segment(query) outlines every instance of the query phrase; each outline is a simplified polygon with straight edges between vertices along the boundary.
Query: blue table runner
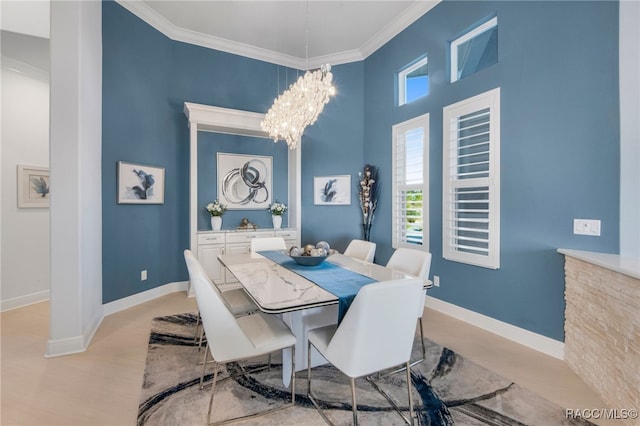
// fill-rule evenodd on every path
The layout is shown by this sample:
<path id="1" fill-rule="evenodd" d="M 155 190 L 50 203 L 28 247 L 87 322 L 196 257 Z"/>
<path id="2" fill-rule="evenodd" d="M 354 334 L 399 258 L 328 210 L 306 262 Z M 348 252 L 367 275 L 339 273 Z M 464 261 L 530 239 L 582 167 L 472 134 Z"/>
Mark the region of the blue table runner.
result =
<path id="1" fill-rule="evenodd" d="M 377 280 L 371 278 L 344 268 L 340 266 L 326 261 L 316 266 L 303 266 L 298 264 L 290 257 L 281 251 L 274 250 L 260 251 L 257 253 L 311 281 L 325 290 L 338 297 L 339 301 L 338 323 L 340 323 L 360 288 Z"/>

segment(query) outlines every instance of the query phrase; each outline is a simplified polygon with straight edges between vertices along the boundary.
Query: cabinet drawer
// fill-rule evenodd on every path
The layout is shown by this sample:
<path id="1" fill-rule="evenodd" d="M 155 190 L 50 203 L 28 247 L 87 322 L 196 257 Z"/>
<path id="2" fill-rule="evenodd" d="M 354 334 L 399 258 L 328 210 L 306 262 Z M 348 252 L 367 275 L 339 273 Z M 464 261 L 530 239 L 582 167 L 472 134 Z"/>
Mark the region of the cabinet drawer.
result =
<path id="1" fill-rule="evenodd" d="M 286 240 L 295 240 L 296 236 L 296 231 L 277 231 L 276 234 L 277 237 L 280 237 Z"/>
<path id="2" fill-rule="evenodd" d="M 228 233 L 226 236 L 226 243 L 241 243 L 250 242 L 254 238 L 259 238 L 272 237 L 274 233 L 268 232 L 239 232 L 235 233 Z"/>
<path id="3" fill-rule="evenodd" d="M 198 234 L 198 245 L 207 244 L 224 244 L 224 234 Z"/>

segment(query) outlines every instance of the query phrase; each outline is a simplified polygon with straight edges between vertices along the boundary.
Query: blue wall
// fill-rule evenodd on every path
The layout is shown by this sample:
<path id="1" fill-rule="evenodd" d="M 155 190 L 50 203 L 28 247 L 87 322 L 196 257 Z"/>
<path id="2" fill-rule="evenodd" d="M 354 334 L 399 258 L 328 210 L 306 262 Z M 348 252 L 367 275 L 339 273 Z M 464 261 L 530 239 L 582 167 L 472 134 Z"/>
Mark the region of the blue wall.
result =
<path id="1" fill-rule="evenodd" d="M 364 136 L 364 64 L 360 62 L 332 67 L 337 94 L 326 106 L 321 116 L 315 124 L 307 129 L 303 137 L 302 154 L 302 244 L 313 243 L 323 240 L 328 242 L 332 247 L 342 251 L 352 238 L 361 238 L 360 225 L 362 221 L 357 196 L 356 184 L 358 173 L 363 167 L 363 152 L 368 149 Z M 351 205 L 336 206 L 314 205 L 313 180 L 314 176 L 329 176 L 332 175 L 351 175 L 352 184 Z"/>
<path id="2" fill-rule="evenodd" d="M 379 166 L 382 180 L 391 181 L 391 126 L 426 112 L 430 112 L 430 250 L 433 255 L 431 274 L 440 276 L 442 286 L 429 292 L 432 296 L 555 339 L 563 340 L 564 306 L 563 257 L 555 251 L 560 247 L 617 253 L 619 241 L 619 116 L 618 83 L 618 5 L 614 2 L 470 2 L 448 1 L 440 4 L 368 58 L 365 62 L 365 161 Z M 501 267 L 496 271 L 444 260 L 442 254 L 442 108 L 448 105 L 491 89 L 501 87 Z M 467 28 L 493 14 L 498 15 L 499 63 L 452 84 L 448 83 L 447 44 Z M 403 107 L 395 107 L 394 77 L 402 67 L 423 54 L 429 55 L 430 95 Z M 572 235 L 572 218 L 592 218 L 602 220 L 602 237 Z M 374 226 L 372 239 L 378 243 L 377 262 L 384 263 L 392 253 L 390 228 Z M 383 191 L 376 221 L 383 224 L 391 221 L 391 191 Z"/>
<path id="3" fill-rule="evenodd" d="M 181 252 L 189 246 L 189 130 L 183 110 L 184 101 L 265 113 L 281 90 L 296 80 L 298 71 L 255 60 L 170 40 L 113 1 L 103 1 L 103 163 L 102 170 L 103 204 L 103 304 L 165 284 L 189 279 Z M 327 107 L 323 116 L 303 137 L 302 169 L 317 161 L 318 167 L 309 167 L 303 178 L 303 242 L 331 238 L 342 243 L 358 235 L 356 206 L 313 208 L 311 189 L 313 175 L 356 173 L 362 160 L 363 120 L 363 63 L 333 67 L 333 74 L 340 93 Z M 161 205 L 116 205 L 116 163 L 120 160 L 165 167 L 165 203 Z M 272 155 L 277 170 L 274 176 L 274 198 L 288 203 L 284 173 L 286 166 L 287 147 L 265 139 L 259 152 L 253 149 L 260 139 L 231 137 L 217 134 L 200 133 L 202 152 L 199 156 L 200 162 L 215 161 L 215 143 L 222 143 L 220 151 Z M 223 219 L 223 228 L 236 226 L 244 216 L 262 227 L 270 227 L 270 218 L 266 211 L 227 212 Z M 199 196 L 201 209 L 217 195 L 201 183 Z M 206 214 L 199 217 L 199 228 L 208 230 Z M 200 168 L 203 173 L 215 173 L 211 163 Z M 140 272 L 148 269 L 148 281 L 140 282 Z M 353 219 L 345 218 L 347 210 Z"/>
<path id="4" fill-rule="evenodd" d="M 171 42 L 166 38 L 115 3 L 105 2 L 103 8 L 103 108 L 102 133 L 103 283 L 103 304 L 159 285 L 185 279 L 182 252 L 188 245 L 188 143 L 179 139 L 179 127 L 186 127 L 186 120 L 177 123 L 179 112 L 167 99 L 167 90 L 172 80 Z M 116 164 L 120 160 L 151 165 L 165 168 L 165 200 L 163 205 L 116 205 Z M 148 281 L 141 282 L 139 272 L 144 269 L 148 270 Z"/>

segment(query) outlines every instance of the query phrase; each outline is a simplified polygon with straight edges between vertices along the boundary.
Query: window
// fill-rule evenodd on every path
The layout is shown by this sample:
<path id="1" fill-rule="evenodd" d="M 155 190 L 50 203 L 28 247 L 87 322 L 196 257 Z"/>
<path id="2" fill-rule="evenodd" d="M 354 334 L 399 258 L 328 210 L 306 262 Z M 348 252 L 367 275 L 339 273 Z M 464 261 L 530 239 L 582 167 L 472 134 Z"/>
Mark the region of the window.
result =
<path id="1" fill-rule="evenodd" d="M 446 259 L 494 269 L 499 269 L 500 245 L 500 178 L 499 174 L 500 156 L 500 88 L 493 90 L 444 108 L 443 119 L 443 255 Z"/>
<path id="2" fill-rule="evenodd" d="M 498 37 L 497 16 L 476 27 L 455 40 L 451 44 L 450 54 L 451 70 L 451 83 L 459 80 L 498 62 Z"/>
<path id="3" fill-rule="evenodd" d="M 427 213 L 429 196 L 428 195 L 428 172 L 429 132 L 429 113 L 404 122 L 394 125 L 392 130 L 393 142 L 393 149 L 392 158 L 394 183 L 392 190 L 393 209 L 392 214 L 392 244 L 394 248 L 404 247 L 429 249 L 428 217 Z"/>
<path id="4" fill-rule="evenodd" d="M 428 95 L 429 91 L 428 58 L 424 57 L 413 64 L 407 67 L 398 73 L 398 85 L 399 105 L 403 105 L 414 101 Z"/>

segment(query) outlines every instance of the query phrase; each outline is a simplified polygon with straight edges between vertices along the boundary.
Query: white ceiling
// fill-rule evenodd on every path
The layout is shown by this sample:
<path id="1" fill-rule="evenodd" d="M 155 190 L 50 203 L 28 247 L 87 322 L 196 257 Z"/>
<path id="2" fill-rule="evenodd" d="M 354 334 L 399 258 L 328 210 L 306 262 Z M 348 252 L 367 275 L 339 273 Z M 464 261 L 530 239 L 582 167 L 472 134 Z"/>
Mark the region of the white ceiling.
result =
<path id="1" fill-rule="evenodd" d="M 16 33 L 43 38 L 49 38 L 50 26 L 49 22 L 50 18 L 50 4 L 49 0 L 2 0 L 0 3 L 0 29 Z"/>
<path id="2" fill-rule="evenodd" d="M 180 0 L 117 0 L 120 4 L 172 39 L 190 43 L 270 62 L 302 69 L 315 68 L 324 63 L 338 64 L 362 60 L 372 53 L 437 4 L 441 0 L 380 0 L 374 1 L 356 0 L 340 1 L 252 0 L 202 0 L 198 1 Z"/>

